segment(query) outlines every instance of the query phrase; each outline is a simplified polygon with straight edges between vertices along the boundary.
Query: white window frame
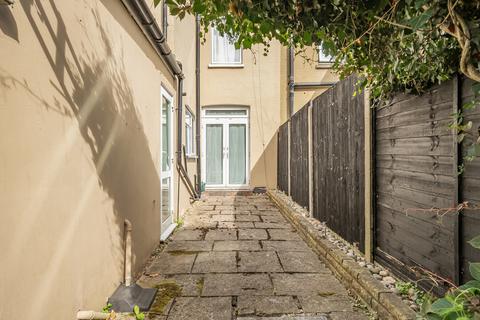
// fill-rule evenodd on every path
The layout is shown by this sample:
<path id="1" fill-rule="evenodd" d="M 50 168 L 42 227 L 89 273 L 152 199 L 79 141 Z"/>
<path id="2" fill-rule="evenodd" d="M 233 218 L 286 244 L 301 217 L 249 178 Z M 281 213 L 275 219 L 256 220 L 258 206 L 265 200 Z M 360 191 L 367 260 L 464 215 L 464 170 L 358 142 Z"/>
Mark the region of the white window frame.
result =
<path id="1" fill-rule="evenodd" d="M 195 143 L 195 126 L 194 128 L 195 120 L 195 116 L 188 106 L 186 106 L 185 115 L 185 148 L 186 156 L 191 158 L 196 156 Z M 190 131 L 187 129 L 190 128 Z"/>
<path id="2" fill-rule="evenodd" d="M 216 61 L 214 60 L 215 56 L 215 43 L 216 43 L 214 35 L 214 31 L 216 31 L 216 29 L 213 25 L 210 30 L 211 36 L 211 62 L 208 66 L 213 68 L 218 67 L 216 68 L 221 67 L 240 68 L 244 66 L 243 63 L 243 50 L 242 48 L 236 49 L 234 50 L 239 50 L 240 54 L 240 61 L 226 62 L 222 62 Z M 233 45 L 235 44 L 230 44 Z"/>
<path id="3" fill-rule="evenodd" d="M 322 45 L 321 43 L 317 45 L 317 62 L 322 65 L 332 65 L 334 60 L 333 56 L 330 56 L 323 53 Z"/>

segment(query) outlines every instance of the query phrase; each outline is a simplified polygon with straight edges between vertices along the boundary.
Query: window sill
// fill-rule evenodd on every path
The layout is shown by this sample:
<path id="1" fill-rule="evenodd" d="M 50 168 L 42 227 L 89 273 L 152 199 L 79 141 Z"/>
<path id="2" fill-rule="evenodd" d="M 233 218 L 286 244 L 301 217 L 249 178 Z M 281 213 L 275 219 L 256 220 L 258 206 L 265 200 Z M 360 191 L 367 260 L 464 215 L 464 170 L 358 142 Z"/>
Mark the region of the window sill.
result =
<path id="1" fill-rule="evenodd" d="M 198 159 L 198 156 L 194 154 L 190 154 L 192 155 L 186 155 L 186 159 L 189 160 L 194 160 Z"/>
<path id="2" fill-rule="evenodd" d="M 243 63 L 241 64 L 210 64 L 209 63 L 208 68 L 214 69 L 219 68 L 229 69 L 233 69 L 244 68 L 244 64 Z"/>
<path id="3" fill-rule="evenodd" d="M 331 69 L 333 65 L 333 63 L 323 62 L 319 62 L 321 63 L 316 63 L 318 64 L 314 67 L 317 69 Z"/>

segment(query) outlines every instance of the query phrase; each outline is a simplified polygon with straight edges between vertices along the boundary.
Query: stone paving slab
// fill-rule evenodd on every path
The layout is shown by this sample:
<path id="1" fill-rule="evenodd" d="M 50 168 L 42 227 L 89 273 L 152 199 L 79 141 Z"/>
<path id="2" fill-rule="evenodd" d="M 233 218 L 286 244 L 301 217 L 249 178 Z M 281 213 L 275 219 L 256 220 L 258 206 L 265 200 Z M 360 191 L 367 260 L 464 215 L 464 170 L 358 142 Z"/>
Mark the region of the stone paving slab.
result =
<path id="1" fill-rule="evenodd" d="M 283 216 L 279 215 L 263 215 L 263 213 L 260 217 L 263 222 L 272 223 L 282 223 L 287 224 L 287 222 Z"/>
<path id="2" fill-rule="evenodd" d="M 148 274 L 173 274 L 190 273 L 192 267 L 195 260 L 196 254 L 184 254 L 178 255 L 166 253 L 160 253 L 156 258 L 151 265 L 148 266 L 146 272 Z"/>
<path id="3" fill-rule="evenodd" d="M 282 272 L 283 270 L 279 262 L 277 255 L 275 251 L 244 252 L 240 251 L 242 252 L 238 252 L 238 268 L 239 272 Z"/>
<path id="4" fill-rule="evenodd" d="M 236 252 L 227 252 L 213 251 L 211 252 L 202 252 L 198 254 L 192 269 L 192 273 L 207 273 L 230 272 L 237 272 Z"/>
<path id="5" fill-rule="evenodd" d="M 262 229 L 239 229 L 238 236 L 239 240 L 264 240 L 268 239 L 268 234 L 266 230 Z"/>
<path id="6" fill-rule="evenodd" d="M 243 274 L 237 273 L 235 274 L 212 274 L 206 275 L 202 295 L 205 296 L 241 296 L 246 295 L 250 296 L 265 295 L 273 295 L 273 286 L 268 275 L 263 273 L 259 273 Z"/>
<path id="7" fill-rule="evenodd" d="M 220 221 L 222 222 L 218 222 L 218 228 L 236 229 L 243 228 L 254 228 L 254 226 L 253 222 L 228 222 Z"/>
<path id="8" fill-rule="evenodd" d="M 292 230 L 293 228 L 290 224 L 284 223 L 263 222 L 262 222 L 254 222 L 255 228 L 274 229 L 288 229 Z"/>
<path id="9" fill-rule="evenodd" d="M 176 299 L 174 304 L 169 313 L 168 319 L 183 320 L 232 320 L 232 310 L 231 297 L 203 297 L 199 298 L 185 297 L 181 297 Z"/>
<path id="10" fill-rule="evenodd" d="M 276 295 L 294 295 L 298 296 L 303 295 L 314 295 L 329 296 L 339 294 L 347 295 L 347 291 L 333 275 L 329 273 L 314 273 L 310 274 L 298 273 L 276 273 L 271 275 Z"/>
<path id="11" fill-rule="evenodd" d="M 238 240 L 236 241 L 215 241 L 213 249 L 215 251 L 256 251 L 261 250 L 261 247 L 259 241 L 253 240 Z"/>
<path id="12" fill-rule="evenodd" d="M 207 240 L 236 240 L 237 238 L 237 232 L 236 230 L 224 229 L 214 229 L 210 230 L 206 233 L 205 238 Z"/>
<path id="13" fill-rule="evenodd" d="M 323 263 L 319 259 L 317 255 L 310 250 L 302 252 L 294 252 L 290 251 L 286 252 L 282 251 L 278 253 L 281 263 L 285 272 L 298 272 L 313 273 L 318 272 L 321 270 L 327 270 Z"/>
<path id="14" fill-rule="evenodd" d="M 299 235 L 298 234 L 298 233 L 292 230 L 278 229 L 269 229 L 268 232 L 270 236 L 270 240 L 294 240 L 303 241 Z"/>
<path id="15" fill-rule="evenodd" d="M 248 214 L 238 214 L 236 215 L 235 216 L 235 221 L 244 222 L 258 222 L 260 221 L 260 217 L 258 215 Z"/>
<path id="16" fill-rule="evenodd" d="M 353 307 L 350 301 L 346 297 L 345 295 L 335 296 L 337 295 L 327 296 L 323 296 L 318 295 L 314 296 L 299 296 L 298 298 L 302 307 L 303 311 L 308 313 L 325 312 L 354 312 Z"/>
<path id="17" fill-rule="evenodd" d="M 273 241 L 270 240 L 266 241 L 261 241 L 263 250 L 271 250 L 279 252 L 282 251 L 304 251 L 309 252 L 310 248 L 302 241 Z"/>
<path id="18" fill-rule="evenodd" d="M 255 196 L 242 196 L 210 197 L 202 200 L 185 214 L 183 227 L 176 230 L 161 252 L 152 257 L 151 261 L 138 281 L 143 287 L 155 287 L 159 289 L 155 302 L 147 319 L 176 320 L 329 320 L 341 319 L 366 320 L 366 315 L 356 309 L 346 290 L 306 244 L 265 195 Z"/>
<path id="19" fill-rule="evenodd" d="M 213 246 L 213 241 L 197 240 L 199 241 L 189 240 L 180 240 L 178 241 L 173 241 L 168 243 L 165 249 L 166 252 L 176 252 L 180 254 L 185 253 L 193 252 L 194 253 L 202 251 L 211 251 Z"/>
<path id="20" fill-rule="evenodd" d="M 301 312 L 292 296 L 239 296 L 237 303 L 237 311 L 238 315 L 249 315 L 253 314 L 260 315 L 293 314 Z"/>
<path id="21" fill-rule="evenodd" d="M 195 229 L 197 230 L 185 229 L 183 230 L 179 230 L 172 236 L 172 240 L 176 241 L 179 240 L 203 240 L 204 236 L 204 232 L 201 230 Z"/>

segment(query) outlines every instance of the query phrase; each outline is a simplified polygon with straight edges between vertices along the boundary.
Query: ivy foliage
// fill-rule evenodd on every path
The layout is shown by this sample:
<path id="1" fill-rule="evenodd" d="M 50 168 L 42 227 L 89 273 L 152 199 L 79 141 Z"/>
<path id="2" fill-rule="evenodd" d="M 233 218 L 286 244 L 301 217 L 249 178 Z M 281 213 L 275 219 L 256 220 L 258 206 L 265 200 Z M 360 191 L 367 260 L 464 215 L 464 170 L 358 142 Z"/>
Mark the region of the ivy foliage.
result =
<path id="1" fill-rule="evenodd" d="M 333 68 L 342 78 L 354 73 L 360 74 L 362 80 L 361 87 L 368 87 L 373 98 L 381 100 L 396 92 L 421 93 L 433 85 L 447 80 L 459 72 L 476 81 L 473 89 L 475 98 L 465 108 L 472 108 L 480 103 L 480 0 L 202 0 L 166 0 L 171 14 L 182 18 L 187 14 L 200 15 L 204 35 L 213 24 L 223 34 L 235 41 L 237 47 L 250 48 L 256 44 L 263 44 L 267 55 L 271 40 L 277 40 L 283 45 L 302 49 L 309 46 L 320 45 L 325 53 L 335 57 Z M 450 127 L 458 130 L 459 142 L 469 131 L 469 123 L 463 123 L 463 109 L 455 117 Z M 468 148 L 466 158 L 470 160 L 480 155 L 480 138 L 474 133 L 476 142 Z M 153 0 L 157 5 L 161 0 Z"/>
<path id="2" fill-rule="evenodd" d="M 457 288 L 453 288 L 444 296 L 432 302 L 428 300 L 424 301 L 421 307 L 421 312 L 418 318 L 422 320 L 436 320 L 449 319 L 466 320 L 473 319 L 475 320 L 480 319 L 480 262 L 469 262 L 469 271 L 473 279 L 462 285 Z M 478 236 L 468 242 L 469 244 L 476 249 L 480 249 L 480 236 Z"/>
<path id="3" fill-rule="evenodd" d="M 343 77 L 355 72 L 365 76 L 364 85 L 371 88 L 373 96 L 381 97 L 398 91 L 420 93 L 432 85 L 448 79 L 460 69 L 461 56 L 464 51 L 461 43 L 453 34 L 459 27 L 451 12 L 455 13 L 468 25 L 469 43 L 467 62 L 476 70 L 480 71 L 480 0 L 323 0 L 166 0 L 172 14 L 181 18 L 188 14 L 200 14 L 205 32 L 210 25 L 215 25 L 220 32 L 234 38 L 237 45 L 249 49 L 255 44 L 264 44 L 266 48 L 274 38 L 284 45 L 300 48 L 321 43 L 325 52 L 335 57 L 334 69 Z"/>

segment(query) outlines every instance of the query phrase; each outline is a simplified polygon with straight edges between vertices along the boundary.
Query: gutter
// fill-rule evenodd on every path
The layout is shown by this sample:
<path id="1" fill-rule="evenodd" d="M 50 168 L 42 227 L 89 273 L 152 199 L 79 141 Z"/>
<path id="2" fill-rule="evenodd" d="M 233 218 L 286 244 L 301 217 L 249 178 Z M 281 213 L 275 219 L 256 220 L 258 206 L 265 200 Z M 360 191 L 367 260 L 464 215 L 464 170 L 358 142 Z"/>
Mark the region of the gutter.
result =
<path id="1" fill-rule="evenodd" d="M 183 79 L 184 77 L 182 70 L 166 41 L 166 38 L 160 29 L 152 13 L 144 0 L 121 0 L 146 37 L 162 60 L 166 63 L 170 72 L 175 76 Z"/>
<path id="2" fill-rule="evenodd" d="M 172 75 L 177 78 L 177 131 L 177 168 L 179 175 L 185 184 L 190 195 L 194 199 L 198 199 L 198 196 L 194 189 L 186 170 L 182 162 L 182 142 L 183 98 L 183 82 L 184 76 L 181 65 L 176 59 L 175 56 L 168 45 L 165 36 L 160 29 L 151 11 L 144 0 L 121 0 L 124 5 L 144 34 L 145 36 L 159 56 L 165 63 Z M 164 16 L 164 24 L 166 20 L 166 16 Z M 164 13 L 166 7 L 163 7 Z"/>

